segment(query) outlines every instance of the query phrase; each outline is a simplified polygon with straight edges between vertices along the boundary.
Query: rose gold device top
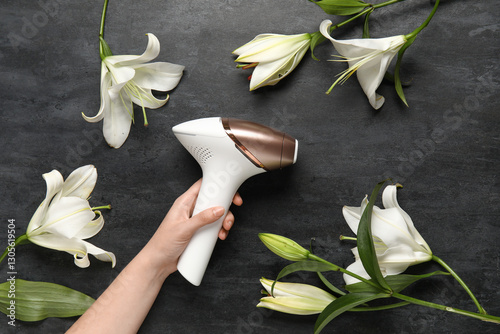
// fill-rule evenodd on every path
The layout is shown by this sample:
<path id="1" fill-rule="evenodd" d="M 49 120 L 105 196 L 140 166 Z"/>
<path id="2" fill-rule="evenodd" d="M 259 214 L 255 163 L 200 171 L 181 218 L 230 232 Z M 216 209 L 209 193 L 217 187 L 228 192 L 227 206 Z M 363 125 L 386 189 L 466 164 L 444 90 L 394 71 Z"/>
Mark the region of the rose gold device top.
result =
<path id="1" fill-rule="evenodd" d="M 228 118 L 222 118 L 222 123 L 225 130 L 228 135 L 235 143 L 236 148 L 240 150 L 255 166 L 269 170 L 279 169 L 294 164 L 296 140 L 292 137 L 285 133 L 257 123 L 243 120 Z"/>

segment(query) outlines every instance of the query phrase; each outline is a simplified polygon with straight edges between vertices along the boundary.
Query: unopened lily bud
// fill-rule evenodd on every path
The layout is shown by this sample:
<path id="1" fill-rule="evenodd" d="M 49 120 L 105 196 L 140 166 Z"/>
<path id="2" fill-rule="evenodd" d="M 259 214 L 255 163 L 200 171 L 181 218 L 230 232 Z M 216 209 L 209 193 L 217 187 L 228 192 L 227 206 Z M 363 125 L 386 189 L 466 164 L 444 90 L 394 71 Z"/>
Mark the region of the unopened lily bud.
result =
<path id="1" fill-rule="evenodd" d="M 312 1 L 321 8 L 322 8 L 325 13 L 332 15 L 352 15 L 360 12 L 366 8 L 371 5 L 362 1 L 358 0 L 345 0 L 341 1 L 335 0 L 320 0 L 318 1 Z"/>
<path id="2" fill-rule="evenodd" d="M 291 261 L 300 261 L 308 259 L 310 252 L 291 239 L 281 236 L 273 234 L 265 233 L 260 233 L 259 236 L 260 240 L 274 253 L 281 257 Z"/>
<path id="3" fill-rule="evenodd" d="M 244 68 L 255 67 L 253 73 L 250 77 L 250 91 L 266 86 L 271 86 L 275 85 L 281 80 L 292 72 L 300 62 L 310 46 L 311 42 L 311 34 L 307 33 L 293 35 L 271 34 L 261 34 L 257 36 L 251 41 L 232 52 L 238 56 L 235 62 L 240 63 L 250 64 L 245 66 L 237 66 Z"/>
<path id="4" fill-rule="evenodd" d="M 276 282 L 274 286 L 274 296 L 271 296 L 271 291 L 274 281 L 262 277 L 261 283 L 269 295 L 261 298 L 257 307 L 262 307 L 286 313 L 300 315 L 320 314 L 331 302 L 335 300 L 335 297 L 329 293 L 312 285 L 296 283 L 292 283 Z"/>

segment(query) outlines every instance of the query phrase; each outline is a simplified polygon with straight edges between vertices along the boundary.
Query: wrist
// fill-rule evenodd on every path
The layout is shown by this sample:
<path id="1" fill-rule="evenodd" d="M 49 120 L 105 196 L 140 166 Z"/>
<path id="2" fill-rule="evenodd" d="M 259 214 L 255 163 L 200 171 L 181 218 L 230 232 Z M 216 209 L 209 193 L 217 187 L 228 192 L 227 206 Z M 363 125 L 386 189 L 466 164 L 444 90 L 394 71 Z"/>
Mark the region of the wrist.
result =
<path id="1" fill-rule="evenodd" d="M 143 269 L 148 271 L 152 275 L 152 279 L 159 280 L 163 285 L 163 281 L 171 274 L 176 271 L 176 267 L 177 261 L 171 261 L 162 248 L 155 244 L 155 240 L 153 237 L 139 253 L 137 256 L 144 265 Z"/>

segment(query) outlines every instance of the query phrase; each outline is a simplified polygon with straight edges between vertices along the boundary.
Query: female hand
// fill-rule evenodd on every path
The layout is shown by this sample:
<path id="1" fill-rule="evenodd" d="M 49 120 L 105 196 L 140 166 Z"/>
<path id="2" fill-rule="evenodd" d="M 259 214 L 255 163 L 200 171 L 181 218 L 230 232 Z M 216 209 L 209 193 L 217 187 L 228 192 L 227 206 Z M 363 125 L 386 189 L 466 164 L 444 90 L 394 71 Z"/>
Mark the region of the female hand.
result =
<path id="1" fill-rule="evenodd" d="M 177 270 L 177 263 L 180 256 L 196 231 L 200 228 L 216 221 L 224 214 L 224 207 L 215 207 L 207 209 L 191 217 L 201 185 L 201 178 L 175 201 L 156 232 L 146 246 L 144 251 L 149 251 L 155 258 L 152 263 L 163 271 L 167 275 Z M 219 232 L 219 238 L 224 241 L 234 223 L 234 215 L 229 211 L 224 219 L 221 230 Z M 236 194 L 233 199 L 233 203 L 238 206 L 242 205 L 242 199 L 240 195 Z"/>

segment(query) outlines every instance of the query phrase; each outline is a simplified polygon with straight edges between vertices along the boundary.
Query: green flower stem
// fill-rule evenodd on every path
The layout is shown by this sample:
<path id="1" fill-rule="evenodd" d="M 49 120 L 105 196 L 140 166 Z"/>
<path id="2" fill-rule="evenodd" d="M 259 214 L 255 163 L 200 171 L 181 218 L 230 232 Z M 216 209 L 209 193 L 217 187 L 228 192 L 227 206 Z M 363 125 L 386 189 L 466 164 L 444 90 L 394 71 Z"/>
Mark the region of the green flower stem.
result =
<path id="1" fill-rule="evenodd" d="M 28 238 L 26 234 L 24 234 L 16 238 L 13 246 L 8 246 L 3 253 L 0 258 L 0 264 L 3 260 L 11 250 L 11 249 L 16 247 L 17 245 L 26 240 L 28 240 Z"/>
<path id="2" fill-rule="evenodd" d="M 104 59 L 106 51 L 105 48 L 109 48 L 105 42 L 104 39 L 104 29 L 106 13 L 107 12 L 108 0 L 104 0 L 104 4 L 102 14 L 100 26 L 99 37 L 100 42 L 99 45 L 100 51 L 100 55 L 101 59 Z"/>
<path id="3" fill-rule="evenodd" d="M 396 3 L 401 2 L 406 0 L 391 0 L 389 1 L 383 2 L 379 4 L 372 5 L 370 6 L 366 9 L 346 20 L 331 27 L 330 28 L 330 33 L 334 30 L 358 18 L 366 14 L 371 13 L 374 9 L 384 7 Z"/>
<path id="4" fill-rule="evenodd" d="M 382 2 L 384 3 L 376 4 L 372 5 L 372 7 L 376 9 L 377 8 L 379 8 L 394 4 L 399 2 L 406 1 L 404 0 L 389 0 L 391 1 Z"/>
<path id="5" fill-rule="evenodd" d="M 408 40 L 417 36 L 429 23 L 433 17 L 435 13 L 436 12 L 440 2 L 440 0 L 436 0 L 433 9 L 427 18 L 422 24 L 421 26 L 420 26 L 415 30 L 411 33 L 405 36 L 407 40 Z"/>
<path id="6" fill-rule="evenodd" d="M 99 36 L 102 37 L 104 37 L 104 28 L 106 13 L 108 4 L 108 0 L 105 0 L 104 3 L 101 20 Z"/>
<path id="7" fill-rule="evenodd" d="M 447 306 L 425 301 L 404 295 L 394 292 L 393 291 L 392 296 L 401 300 L 414 304 L 424 306 L 449 312 L 463 315 L 489 322 L 500 324 L 500 317 L 490 315 L 486 314 L 482 314 L 459 309 Z"/>
<path id="8" fill-rule="evenodd" d="M 330 265 L 334 270 L 339 271 L 346 274 L 351 276 L 378 289 L 380 289 L 380 287 L 376 284 L 370 280 L 369 280 L 358 275 L 343 268 L 323 259 L 311 253 L 308 256 L 309 259 L 312 260 Z"/>
<path id="9" fill-rule="evenodd" d="M 469 295 L 476 305 L 478 309 L 481 314 L 487 314 L 487 312 L 486 312 L 472 292 L 462 279 L 458 276 L 454 270 L 441 259 L 437 256 L 433 255 L 431 259 L 439 264 L 444 268 L 453 276 Z"/>
<path id="10" fill-rule="evenodd" d="M 111 205 L 107 205 L 105 206 L 92 207 L 91 209 L 92 211 L 104 209 L 111 209 Z"/>
<path id="11" fill-rule="evenodd" d="M 411 303 L 407 301 L 403 301 L 405 302 L 401 302 L 392 304 L 378 306 L 372 307 L 356 307 L 349 310 L 349 311 L 358 312 L 378 311 L 392 309 L 405 306 L 411 304 Z"/>

